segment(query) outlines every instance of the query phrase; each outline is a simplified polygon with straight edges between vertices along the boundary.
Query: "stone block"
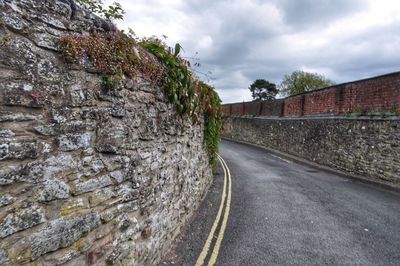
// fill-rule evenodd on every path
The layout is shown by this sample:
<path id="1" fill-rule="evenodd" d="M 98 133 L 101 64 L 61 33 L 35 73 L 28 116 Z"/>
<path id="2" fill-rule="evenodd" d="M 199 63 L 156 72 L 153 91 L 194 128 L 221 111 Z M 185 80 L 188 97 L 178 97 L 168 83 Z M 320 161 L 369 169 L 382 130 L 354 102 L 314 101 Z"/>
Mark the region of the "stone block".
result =
<path id="1" fill-rule="evenodd" d="M 37 197 L 37 200 L 41 202 L 49 202 L 53 200 L 62 199 L 68 199 L 70 195 L 70 191 L 69 187 L 64 181 L 56 179 L 57 178 L 48 178 L 50 179 L 46 179 L 43 183 L 43 187 L 39 190 Z"/>
<path id="2" fill-rule="evenodd" d="M 105 166 L 103 162 L 98 156 L 90 155 L 91 156 L 86 156 L 82 158 L 82 160 L 83 172 L 81 172 L 83 176 L 88 176 L 86 177 L 92 176 L 98 174 L 105 169 Z"/>
<path id="3" fill-rule="evenodd" d="M 71 133 L 69 134 L 80 132 L 84 133 L 84 131 L 94 130 L 95 128 L 96 123 L 92 122 L 74 121 L 70 121 L 72 122 L 58 123 L 53 123 L 53 124 L 34 126 L 34 130 L 38 133 L 45 136 L 58 136 L 56 135 L 66 134 Z"/>
<path id="4" fill-rule="evenodd" d="M 6 265 L 7 262 L 9 262 L 7 250 L 1 248 L 0 251 L 0 265 Z"/>
<path id="5" fill-rule="evenodd" d="M 84 216 L 78 217 L 74 217 L 69 219 L 65 218 L 60 218 L 49 222 L 41 231 L 34 234 L 30 237 L 30 241 L 32 248 L 32 260 L 36 259 L 40 256 L 49 252 L 57 250 L 71 245 L 80 239 L 83 235 L 88 233 L 100 225 L 100 218 L 98 214 L 94 213 L 91 213 Z"/>
<path id="6" fill-rule="evenodd" d="M 44 209 L 36 205 L 34 205 L 27 208 L 19 209 L 16 210 L 12 213 L 10 213 L 4 218 L 0 224 L 0 238 L 4 238 L 10 235 L 15 233 L 42 223 L 46 221 Z"/>
<path id="7" fill-rule="evenodd" d="M 128 175 L 125 174 L 120 171 L 114 171 L 110 173 L 110 176 L 119 184 L 123 182 L 127 179 Z"/>
<path id="8" fill-rule="evenodd" d="M 124 184 L 120 186 L 119 190 L 117 192 L 118 197 L 123 201 L 121 202 L 126 202 L 139 199 L 140 195 L 140 193 L 139 189 L 135 188 L 130 184 L 128 183 L 129 184 Z"/>
<path id="9" fill-rule="evenodd" d="M 89 197 L 89 202 L 91 207 L 95 207 L 112 198 L 115 197 L 115 193 L 113 192 L 112 188 L 107 188 L 99 190 L 93 192 Z"/>
<path id="10" fill-rule="evenodd" d="M 15 134 L 12 130 L 6 129 L 0 129 L 0 139 L 3 139 L 8 140 L 13 137 L 15 136 Z"/>
<path id="11" fill-rule="evenodd" d="M 111 115 L 111 116 L 119 118 L 121 118 L 126 116 L 126 110 L 123 103 L 117 103 L 113 104 L 109 111 Z"/>
<path id="12" fill-rule="evenodd" d="M 43 117 L 42 115 L 38 115 L 27 113 L 16 112 L 6 111 L 0 111 L 0 122 L 12 122 L 31 121 L 35 121 L 43 119 Z"/>
<path id="13" fill-rule="evenodd" d="M 70 96 L 69 103 L 70 101 L 70 106 L 75 107 L 89 106 L 93 106 L 94 105 L 95 95 L 94 97 L 94 92 L 92 91 L 81 89 L 75 89 L 70 92 Z"/>
<path id="14" fill-rule="evenodd" d="M 41 152 L 41 148 L 39 147 L 38 143 L 34 142 L 9 142 L 11 143 L 6 143 L 0 144 L 0 160 L 11 159 L 20 159 L 18 160 L 27 159 L 31 159 L 36 158 L 38 157 L 40 152 Z"/>
<path id="15" fill-rule="evenodd" d="M 58 137 L 57 140 L 59 148 L 62 151 L 71 151 L 83 148 L 84 149 L 89 148 L 91 144 L 92 138 L 92 134 L 90 133 L 83 133 L 79 134 L 66 134 Z"/>
<path id="16" fill-rule="evenodd" d="M 104 175 L 97 178 L 90 179 L 86 181 L 77 180 L 74 184 L 73 190 L 72 190 L 75 195 L 77 195 L 88 192 L 111 185 L 112 181 L 109 175 Z"/>
<path id="17" fill-rule="evenodd" d="M 108 122 L 103 124 L 99 126 L 97 133 L 96 144 L 96 148 L 99 152 L 106 153 L 111 153 L 118 154 L 120 151 L 120 147 L 124 144 L 129 133 L 129 129 L 123 123 L 119 122 L 112 123 L 112 121 L 108 121 Z"/>
<path id="18" fill-rule="evenodd" d="M 90 207 L 89 203 L 87 198 L 84 197 L 80 198 L 72 198 L 70 199 L 65 203 L 61 206 L 60 213 L 61 216 L 66 216 L 78 211 L 79 211 L 91 208 Z"/>
<path id="19" fill-rule="evenodd" d="M 10 193 L 6 193 L 0 196 L 0 207 L 8 205 L 14 202 L 15 201 L 14 197 L 12 197 Z"/>
<path id="20" fill-rule="evenodd" d="M 44 107 L 45 103 L 45 97 L 42 93 L 35 91 L 37 92 L 21 93 L 15 93 L 11 95 L 7 95 L 4 97 L 5 105 L 12 106 L 18 106 L 34 108 L 40 108 Z"/>
<path id="21" fill-rule="evenodd" d="M 120 243 L 116 246 L 111 254 L 107 257 L 106 261 L 107 263 L 112 265 L 115 264 L 123 259 L 127 256 L 128 256 L 129 252 L 131 249 L 132 248 L 130 243 L 126 242 L 124 243 Z"/>
<path id="22" fill-rule="evenodd" d="M 43 178 L 43 165 L 34 161 L 33 163 L 30 163 L 17 166 L 8 166 L 0 168 L 0 185 L 7 185 L 11 184 L 15 182 L 24 181 L 34 183 L 36 183 Z"/>

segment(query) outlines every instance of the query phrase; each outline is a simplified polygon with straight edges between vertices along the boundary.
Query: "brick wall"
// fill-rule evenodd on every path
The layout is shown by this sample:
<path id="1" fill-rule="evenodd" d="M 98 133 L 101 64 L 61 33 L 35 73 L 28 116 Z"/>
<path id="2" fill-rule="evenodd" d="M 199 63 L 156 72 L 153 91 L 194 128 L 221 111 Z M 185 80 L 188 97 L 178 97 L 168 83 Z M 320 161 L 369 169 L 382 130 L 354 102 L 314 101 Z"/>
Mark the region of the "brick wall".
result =
<path id="1" fill-rule="evenodd" d="M 279 116 L 282 114 L 284 105 L 283 106 L 284 100 L 281 100 L 279 99 L 274 101 L 264 102 L 262 104 L 262 108 L 260 114 L 263 116 Z"/>
<path id="2" fill-rule="evenodd" d="M 349 113 L 361 113 L 400 112 L 400 72 L 390 74 L 352 82 L 336 85 L 315 91 L 292 96 L 280 100 L 261 102 L 250 102 L 236 103 L 223 105 L 223 112 L 227 115 L 244 115 L 267 116 L 305 116 L 328 115 L 341 115 Z"/>

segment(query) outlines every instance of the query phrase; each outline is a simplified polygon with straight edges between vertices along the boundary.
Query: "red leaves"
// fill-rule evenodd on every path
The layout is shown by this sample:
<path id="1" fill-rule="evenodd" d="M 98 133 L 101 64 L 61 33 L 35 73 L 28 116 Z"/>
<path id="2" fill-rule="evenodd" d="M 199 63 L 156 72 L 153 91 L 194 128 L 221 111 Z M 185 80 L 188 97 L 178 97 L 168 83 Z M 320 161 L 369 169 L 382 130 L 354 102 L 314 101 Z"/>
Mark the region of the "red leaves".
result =
<path id="1" fill-rule="evenodd" d="M 114 32 L 104 32 L 106 33 L 94 32 L 87 36 L 77 35 L 66 35 L 61 40 L 61 50 L 67 59 L 80 63 L 84 69 L 88 61 L 94 65 L 98 70 L 107 75 L 115 75 L 120 76 L 124 75 L 130 78 L 141 73 L 145 78 L 154 79 L 159 79 L 162 72 L 162 67 L 153 60 L 147 55 L 141 54 L 135 40 L 121 31 Z"/>

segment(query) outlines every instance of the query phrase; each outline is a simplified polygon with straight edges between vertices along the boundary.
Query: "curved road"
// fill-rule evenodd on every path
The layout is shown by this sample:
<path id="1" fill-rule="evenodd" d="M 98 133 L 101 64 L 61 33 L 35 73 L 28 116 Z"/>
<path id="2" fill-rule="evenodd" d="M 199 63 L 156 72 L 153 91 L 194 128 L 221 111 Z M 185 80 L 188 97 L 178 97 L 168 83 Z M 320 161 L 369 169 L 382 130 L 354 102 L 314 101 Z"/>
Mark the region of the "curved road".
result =
<path id="1" fill-rule="evenodd" d="M 215 265 L 392 265 L 400 265 L 400 193 L 379 188 L 279 157 L 261 148 L 222 140 L 220 147 L 220 154 L 229 168 L 232 176 L 232 199 L 229 218 Z M 191 224 L 183 234 L 183 238 L 177 245 L 173 264 L 165 261 L 163 265 L 195 265 L 217 213 L 221 198 L 223 175 L 220 168 L 215 179 L 214 184 Z M 218 231 L 212 241 L 217 242 Z"/>
<path id="2" fill-rule="evenodd" d="M 323 171 L 286 160 L 259 148 L 222 140 L 220 151 L 232 173 L 232 207 L 223 243 L 218 260 L 218 265 L 348 265 L 400 265 L 400 194 L 380 189 Z"/>

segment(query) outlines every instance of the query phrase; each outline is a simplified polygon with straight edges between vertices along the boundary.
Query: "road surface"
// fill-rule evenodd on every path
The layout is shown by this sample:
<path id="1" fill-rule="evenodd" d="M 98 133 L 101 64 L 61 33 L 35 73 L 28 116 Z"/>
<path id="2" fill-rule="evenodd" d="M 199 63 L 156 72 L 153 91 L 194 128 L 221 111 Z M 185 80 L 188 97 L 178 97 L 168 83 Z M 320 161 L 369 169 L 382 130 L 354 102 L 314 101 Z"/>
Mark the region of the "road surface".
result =
<path id="1" fill-rule="evenodd" d="M 257 147 L 222 140 L 220 154 L 230 170 L 232 178 L 231 204 L 226 227 L 216 261 L 216 265 L 400 265 L 400 193 L 379 188 L 304 165 L 277 156 Z M 201 219 L 195 219 L 187 232 L 191 232 L 189 237 L 185 236 L 177 248 L 178 257 L 175 263 L 179 265 L 195 265 L 211 227 L 220 202 L 208 203 L 199 210 Z M 222 218 L 204 265 L 207 265 L 220 230 Z M 215 190 L 222 188 L 222 176 L 217 181 L 218 186 L 213 188 L 211 196 L 213 200 L 219 199 L 215 194 Z M 204 219 L 206 216 L 211 219 L 207 223 Z M 186 247 L 190 246 L 190 253 Z"/>

